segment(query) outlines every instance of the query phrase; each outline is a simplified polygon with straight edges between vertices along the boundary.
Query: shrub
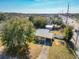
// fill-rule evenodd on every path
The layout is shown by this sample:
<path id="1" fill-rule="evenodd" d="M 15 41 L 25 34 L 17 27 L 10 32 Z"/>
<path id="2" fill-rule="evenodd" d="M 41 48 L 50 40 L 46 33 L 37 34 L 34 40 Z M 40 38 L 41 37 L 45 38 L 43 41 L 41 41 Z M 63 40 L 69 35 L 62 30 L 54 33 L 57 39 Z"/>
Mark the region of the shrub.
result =
<path id="1" fill-rule="evenodd" d="M 64 31 L 65 39 L 68 43 L 70 41 L 73 35 L 73 31 L 72 30 L 73 28 L 69 26 L 66 26 L 66 28 L 64 28 Z"/>

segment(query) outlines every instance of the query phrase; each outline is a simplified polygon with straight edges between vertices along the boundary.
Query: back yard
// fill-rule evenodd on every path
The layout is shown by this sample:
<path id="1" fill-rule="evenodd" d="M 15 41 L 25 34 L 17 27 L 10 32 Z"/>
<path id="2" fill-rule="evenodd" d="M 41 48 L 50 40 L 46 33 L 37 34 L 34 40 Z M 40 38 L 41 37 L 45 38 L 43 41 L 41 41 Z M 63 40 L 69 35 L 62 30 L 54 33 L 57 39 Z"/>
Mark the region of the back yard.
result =
<path id="1" fill-rule="evenodd" d="M 49 49 L 48 59 L 75 59 L 75 57 L 68 49 L 66 43 L 62 40 L 55 40 L 53 43 L 53 44 Z"/>

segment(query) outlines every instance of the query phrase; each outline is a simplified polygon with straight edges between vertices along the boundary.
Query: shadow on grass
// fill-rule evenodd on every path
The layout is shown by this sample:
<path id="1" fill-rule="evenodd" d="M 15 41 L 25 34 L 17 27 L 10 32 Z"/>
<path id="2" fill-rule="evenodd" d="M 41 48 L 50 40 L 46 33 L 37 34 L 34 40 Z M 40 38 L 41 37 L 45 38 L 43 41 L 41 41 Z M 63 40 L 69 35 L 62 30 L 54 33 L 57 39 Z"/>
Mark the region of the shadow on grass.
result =
<path id="1" fill-rule="evenodd" d="M 70 41 L 71 42 L 67 42 L 67 47 L 71 54 L 72 54 L 76 57 L 77 56 L 75 50 L 77 49 L 74 44 L 74 43 Z"/>
<path id="2" fill-rule="evenodd" d="M 30 55 L 29 54 L 30 52 L 29 52 L 29 48 L 23 48 L 19 50 L 18 52 L 16 50 L 15 48 L 13 49 L 11 48 L 11 50 L 7 50 L 6 48 L 5 49 L 2 49 L 2 51 L 0 51 L 0 59 L 30 59 Z M 13 56 L 10 53 L 12 53 L 13 54 Z M 20 53 L 17 55 L 18 52 Z M 15 53 L 13 54 L 13 53 Z M 8 51 L 8 52 L 7 51 Z M 15 55 L 14 54 L 15 54 Z"/>
<path id="3" fill-rule="evenodd" d="M 76 49 L 76 48 L 73 42 L 71 41 L 69 42 L 68 43 L 68 47 L 72 49 L 72 50 Z"/>

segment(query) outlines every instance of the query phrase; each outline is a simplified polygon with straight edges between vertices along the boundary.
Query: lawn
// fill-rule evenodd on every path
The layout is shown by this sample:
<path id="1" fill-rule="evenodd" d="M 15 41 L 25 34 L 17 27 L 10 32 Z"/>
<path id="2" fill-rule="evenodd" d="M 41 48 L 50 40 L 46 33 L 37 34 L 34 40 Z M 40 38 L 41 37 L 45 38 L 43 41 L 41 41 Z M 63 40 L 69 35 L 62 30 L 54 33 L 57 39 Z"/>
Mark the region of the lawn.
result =
<path id="1" fill-rule="evenodd" d="M 39 55 L 42 49 L 42 46 L 37 44 L 30 43 L 29 46 L 30 51 L 29 49 L 30 53 L 30 55 L 31 59 L 36 59 Z"/>
<path id="2" fill-rule="evenodd" d="M 66 43 L 65 43 L 63 40 L 64 44 L 58 43 L 62 41 L 56 40 L 53 42 L 53 44 L 49 49 L 48 59 L 76 59 L 74 55 L 71 53 L 70 52 L 67 47 Z"/>
<path id="3" fill-rule="evenodd" d="M 59 31 L 55 30 L 53 31 L 49 31 L 55 35 L 61 35 L 62 33 L 62 31 L 58 30 Z"/>

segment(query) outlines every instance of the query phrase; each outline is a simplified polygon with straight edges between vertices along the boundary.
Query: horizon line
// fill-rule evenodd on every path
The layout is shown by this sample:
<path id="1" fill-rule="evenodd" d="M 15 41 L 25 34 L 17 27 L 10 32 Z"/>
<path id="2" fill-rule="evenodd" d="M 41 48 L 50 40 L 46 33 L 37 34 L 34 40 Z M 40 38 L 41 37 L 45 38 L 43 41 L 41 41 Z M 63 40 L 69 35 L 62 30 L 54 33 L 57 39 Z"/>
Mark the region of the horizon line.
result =
<path id="1" fill-rule="evenodd" d="M 67 14 L 67 12 L 61 13 L 62 12 L 58 13 L 32 13 L 20 12 L 4 12 L 0 11 L 0 13 L 14 13 L 25 14 Z M 69 14 L 79 14 L 77 11 L 77 13 L 75 12 L 69 12 Z"/>

